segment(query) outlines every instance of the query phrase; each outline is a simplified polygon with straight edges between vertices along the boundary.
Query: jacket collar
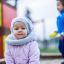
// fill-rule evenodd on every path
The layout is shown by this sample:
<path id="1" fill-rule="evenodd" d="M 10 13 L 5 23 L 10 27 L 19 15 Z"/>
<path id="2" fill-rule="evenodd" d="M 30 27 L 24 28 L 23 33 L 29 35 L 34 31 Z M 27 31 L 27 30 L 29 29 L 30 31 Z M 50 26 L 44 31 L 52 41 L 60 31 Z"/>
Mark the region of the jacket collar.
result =
<path id="1" fill-rule="evenodd" d="M 62 14 L 64 13 L 64 9 L 59 12 Z"/>

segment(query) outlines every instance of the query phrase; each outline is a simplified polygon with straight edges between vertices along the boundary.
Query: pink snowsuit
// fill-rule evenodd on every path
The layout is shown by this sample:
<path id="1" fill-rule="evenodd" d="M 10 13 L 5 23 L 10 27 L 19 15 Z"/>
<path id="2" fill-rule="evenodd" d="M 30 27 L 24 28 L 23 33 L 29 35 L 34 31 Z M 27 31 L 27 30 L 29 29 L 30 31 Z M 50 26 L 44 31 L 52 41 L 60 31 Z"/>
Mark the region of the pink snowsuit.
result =
<path id="1" fill-rule="evenodd" d="M 40 52 L 38 48 L 38 45 L 36 41 L 33 41 L 25 45 L 21 46 L 12 46 L 8 44 L 6 45 L 7 49 L 6 47 L 6 54 L 5 52 L 6 57 L 5 55 L 6 64 L 40 64 L 39 60 L 40 58 L 39 59 L 40 53 Z"/>

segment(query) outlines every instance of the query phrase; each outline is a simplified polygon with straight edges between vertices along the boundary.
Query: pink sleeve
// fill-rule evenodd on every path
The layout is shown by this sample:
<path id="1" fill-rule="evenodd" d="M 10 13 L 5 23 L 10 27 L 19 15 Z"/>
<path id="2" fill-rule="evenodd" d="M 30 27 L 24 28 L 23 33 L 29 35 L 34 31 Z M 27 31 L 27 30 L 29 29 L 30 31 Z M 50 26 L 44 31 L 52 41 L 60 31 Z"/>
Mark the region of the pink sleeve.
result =
<path id="1" fill-rule="evenodd" d="M 35 42 L 35 41 L 30 44 L 30 45 L 29 58 L 29 64 L 40 64 L 40 53 L 37 42 Z"/>
<path id="2" fill-rule="evenodd" d="M 14 64 L 14 63 L 10 50 L 8 45 L 6 45 L 5 57 L 5 60 L 6 64 Z"/>

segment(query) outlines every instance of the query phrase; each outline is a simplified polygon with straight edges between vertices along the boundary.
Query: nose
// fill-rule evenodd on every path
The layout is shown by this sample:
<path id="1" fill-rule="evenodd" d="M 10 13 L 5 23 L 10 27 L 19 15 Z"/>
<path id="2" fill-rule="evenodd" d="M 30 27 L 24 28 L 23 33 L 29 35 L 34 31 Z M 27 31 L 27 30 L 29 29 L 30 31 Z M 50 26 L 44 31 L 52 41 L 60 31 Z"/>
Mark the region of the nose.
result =
<path id="1" fill-rule="evenodd" d="M 23 30 L 21 29 L 17 30 L 20 32 Z"/>

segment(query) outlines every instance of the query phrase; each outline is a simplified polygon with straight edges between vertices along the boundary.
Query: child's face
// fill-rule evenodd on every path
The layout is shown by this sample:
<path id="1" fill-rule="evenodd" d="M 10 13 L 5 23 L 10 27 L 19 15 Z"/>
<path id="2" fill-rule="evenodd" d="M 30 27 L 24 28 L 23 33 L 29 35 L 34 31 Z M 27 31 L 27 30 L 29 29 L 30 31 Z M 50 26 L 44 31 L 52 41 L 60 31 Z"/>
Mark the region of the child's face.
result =
<path id="1" fill-rule="evenodd" d="M 17 22 L 16 22 L 13 27 L 14 30 L 13 31 L 14 34 L 17 39 L 19 39 L 23 38 L 27 36 L 27 30 L 25 25 L 23 24 L 25 23 Z"/>
<path id="2" fill-rule="evenodd" d="M 57 1 L 57 9 L 59 12 L 64 8 L 61 2 L 59 1 Z"/>

